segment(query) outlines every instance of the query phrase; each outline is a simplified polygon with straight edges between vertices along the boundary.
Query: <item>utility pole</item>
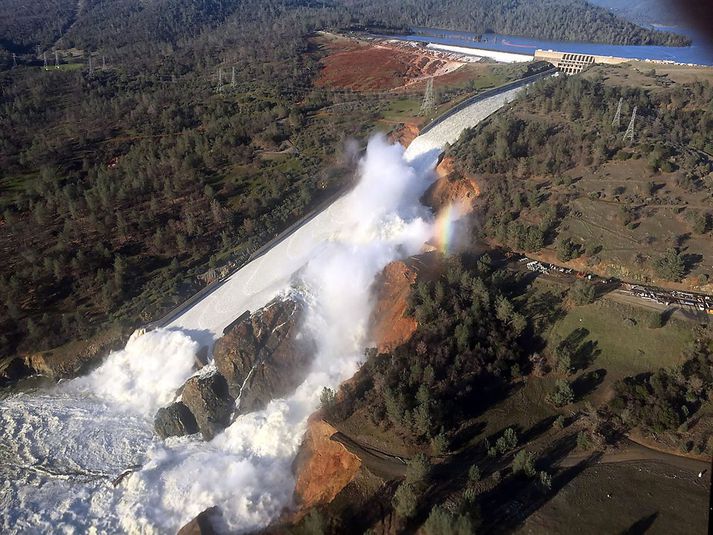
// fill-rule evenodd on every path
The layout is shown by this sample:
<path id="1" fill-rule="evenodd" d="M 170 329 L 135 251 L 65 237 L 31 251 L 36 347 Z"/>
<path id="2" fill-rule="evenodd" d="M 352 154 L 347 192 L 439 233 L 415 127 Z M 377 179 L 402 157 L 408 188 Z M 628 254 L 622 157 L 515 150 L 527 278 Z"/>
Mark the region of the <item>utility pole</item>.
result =
<path id="1" fill-rule="evenodd" d="M 43 52 L 43 58 L 44 70 L 47 71 L 48 69 L 48 65 L 47 61 L 46 52 Z"/>
<path id="2" fill-rule="evenodd" d="M 16 54 L 14 53 L 12 54 L 13 64 L 13 68 L 15 68 L 17 67 L 17 63 Z"/>
<path id="3" fill-rule="evenodd" d="M 89 70 L 89 76 L 92 77 L 93 77 L 94 72 L 94 68 L 92 60 L 92 56 L 90 52 L 89 54 L 89 64 L 88 62 Z"/>
<path id="4" fill-rule="evenodd" d="M 59 63 L 59 57 L 58 52 L 56 49 L 54 53 L 55 57 L 55 68 L 58 69 L 60 68 Z"/>
<path id="5" fill-rule="evenodd" d="M 623 137 L 623 141 L 626 141 L 628 137 L 630 142 L 633 142 L 635 133 L 635 121 L 638 107 L 637 109 L 636 105 L 633 110 L 632 116 L 628 127 Z"/>
<path id="6" fill-rule="evenodd" d="M 235 68 L 233 65 L 232 69 L 231 78 L 231 87 L 235 88 L 236 84 Z"/>
<path id="7" fill-rule="evenodd" d="M 223 89 L 222 72 L 222 68 L 219 68 L 218 71 L 218 84 L 217 91 L 222 93 Z"/>
<path id="8" fill-rule="evenodd" d="M 623 97 L 619 99 L 619 100 L 616 112 L 614 118 L 611 125 L 617 129 L 619 129 L 620 125 L 621 112 L 623 100 Z"/>
<path id="9" fill-rule="evenodd" d="M 102 55 L 102 70 L 106 70 L 106 66 L 105 55 Z"/>
<path id="10" fill-rule="evenodd" d="M 425 92 L 423 100 L 420 111 L 420 115 L 425 115 L 431 111 L 435 108 L 435 101 L 433 91 L 433 79 L 431 76 L 427 81 Z"/>

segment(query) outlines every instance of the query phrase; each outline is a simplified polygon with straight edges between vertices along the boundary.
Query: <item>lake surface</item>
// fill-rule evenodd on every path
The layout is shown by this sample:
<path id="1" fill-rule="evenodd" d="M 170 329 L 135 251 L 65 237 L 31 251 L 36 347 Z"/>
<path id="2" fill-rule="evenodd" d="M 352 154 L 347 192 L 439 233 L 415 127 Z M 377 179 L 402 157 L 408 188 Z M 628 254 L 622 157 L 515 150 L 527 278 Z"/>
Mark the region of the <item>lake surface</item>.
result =
<path id="1" fill-rule="evenodd" d="M 498 34 L 484 34 L 481 41 L 475 41 L 473 33 L 429 28 L 415 28 L 411 34 L 384 36 L 399 39 L 419 42 L 471 47 L 528 55 L 533 55 L 537 49 L 618 57 L 630 59 L 667 61 L 686 64 L 692 64 L 713 66 L 713 40 L 689 28 L 678 27 L 672 28 L 660 26 L 656 29 L 671 31 L 689 36 L 693 42 L 691 46 L 685 47 L 615 45 L 568 41 L 553 41 Z"/>

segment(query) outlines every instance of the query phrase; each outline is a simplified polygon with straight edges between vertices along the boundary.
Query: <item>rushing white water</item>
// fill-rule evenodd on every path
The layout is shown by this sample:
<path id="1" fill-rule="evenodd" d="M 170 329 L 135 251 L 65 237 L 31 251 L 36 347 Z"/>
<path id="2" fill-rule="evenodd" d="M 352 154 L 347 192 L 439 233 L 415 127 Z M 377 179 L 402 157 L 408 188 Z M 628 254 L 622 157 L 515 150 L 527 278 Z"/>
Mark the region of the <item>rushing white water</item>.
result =
<path id="1" fill-rule="evenodd" d="M 332 212 L 328 227 L 318 218 L 309 223 L 300 240 L 301 249 L 292 249 L 287 258 L 262 257 L 262 268 L 233 284 L 246 296 L 240 307 L 257 308 L 282 291 L 299 291 L 309 306 L 303 331 L 316 339 L 318 350 L 308 377 L 290 398 L 272 401 L 265 410 L 241 416 L 208 444 L 192 437 L 160 441 L 152 436 L 152 419 L 156 408 L 170 401 L 177 387 L 190 375 L 197 338 L 202 343 L 217 331 L 227 317 L 240 315 L 214 298 L 213 307 L 187 314 L 174 325 L 185 330 L 160 330 L 131 340 L 125 349 L 109 356 L 105 364 L 87 377 L 71 381 L 51 390 L 13 396 L 0 402 L 0 477 L 0 506 L 4 513 L 0 527 L 3 532 L 124 532 L 163 533 L 174 530 L 206 508 L 217 504 L 222 509 L 227 530 L 247 531 L 267 524 L 289 505 L 294 486 L 291 469 L 308 417 L 316 408 L 322 386 L 334 387 L 355 373 L 367 342 L 366 325 L 372 306 L 369 289 L 376 275 L 392 260 L 417 253 L 432 234 L 432 215 L 417 201 L 431 180 L 437 150 L 405 158 L 401 146 L 388 144 L 382 136 L 372 139 L 360 169 L 361 179 L 355 190 L 339 201 L 339 212 Z M 143 466 L 114 488 L 110 480 L 132 464 Z M 212 320 L 205 310 L 213 310 L 220 319 Z"/>

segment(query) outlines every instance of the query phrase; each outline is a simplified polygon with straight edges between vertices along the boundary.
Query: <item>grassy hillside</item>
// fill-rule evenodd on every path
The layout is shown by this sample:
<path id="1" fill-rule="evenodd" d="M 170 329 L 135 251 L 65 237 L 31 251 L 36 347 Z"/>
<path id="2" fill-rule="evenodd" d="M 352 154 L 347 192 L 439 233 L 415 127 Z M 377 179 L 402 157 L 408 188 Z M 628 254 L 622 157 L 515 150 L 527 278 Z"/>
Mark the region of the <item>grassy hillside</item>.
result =
<path id="1" fill-rule="evenodd" d="M 595 67 L 582 76 L 546 81 L 531 89 L 505 112 L 465 134 L 450 151 L 465 172 L 476 175 L 484 188 L 481 210 L 484 238 L 522 251 L 537 252 L 548 259 L 632 281 L 680 283 L 704 290 L 708 289 L 712 259 L 710 197 L 713 192 L 712 84 L 705 77 L 708 70 L 700 70 L 694 82 L 685 69 L 661 71 L 624 66 L 618 67 Z M 623 139 L 635 105 L 637 109 L 634 141 Z M 620 98 L 623 106 L 619 124 L 612 125 Z"/>

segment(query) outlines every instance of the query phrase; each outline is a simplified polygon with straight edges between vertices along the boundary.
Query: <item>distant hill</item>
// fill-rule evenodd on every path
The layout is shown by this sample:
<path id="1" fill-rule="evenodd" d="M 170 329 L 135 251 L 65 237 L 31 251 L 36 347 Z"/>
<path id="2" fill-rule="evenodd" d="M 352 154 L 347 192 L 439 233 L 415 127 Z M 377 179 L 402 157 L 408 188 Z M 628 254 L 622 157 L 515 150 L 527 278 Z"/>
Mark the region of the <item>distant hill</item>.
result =
<path id="1" fill-rule="evenodd" d="M 686 20 L 678 7 L 676 3 L 670 0 L 635 0 L 628 2 L 622 2 L 619 0 L 588 0 L 593 4 L 610 10 L 614 13 L 633 22 L 641 24 L 653 24 L 676 25 L 680 24 Z"/>

